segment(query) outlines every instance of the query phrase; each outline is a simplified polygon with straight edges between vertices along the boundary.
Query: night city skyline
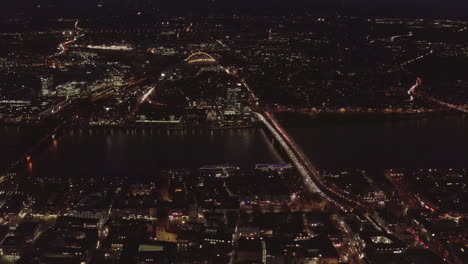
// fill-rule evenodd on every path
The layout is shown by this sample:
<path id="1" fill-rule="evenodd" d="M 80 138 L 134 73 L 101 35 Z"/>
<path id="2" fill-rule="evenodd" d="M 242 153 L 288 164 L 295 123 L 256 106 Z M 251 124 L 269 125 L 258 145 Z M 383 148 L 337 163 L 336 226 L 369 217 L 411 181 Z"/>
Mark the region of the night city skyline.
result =
<path id="1" fill-rule="evenodd" d="M 183 0 L 165 1 L 147 0 L 7 0 L 0 4 L 0 264 L 189 264 L 461 264 L 468 263 L 468 21 L 468 2 L 455 0 L 380 0 L 315 0 L 269 1 Z"/>

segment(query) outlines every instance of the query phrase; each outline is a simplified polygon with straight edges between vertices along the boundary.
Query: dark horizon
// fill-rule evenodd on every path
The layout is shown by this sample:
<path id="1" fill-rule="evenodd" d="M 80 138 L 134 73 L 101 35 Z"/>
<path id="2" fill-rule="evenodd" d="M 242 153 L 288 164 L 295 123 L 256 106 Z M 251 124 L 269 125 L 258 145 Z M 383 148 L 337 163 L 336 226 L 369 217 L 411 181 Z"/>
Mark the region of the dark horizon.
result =
<path id="1" fill-rule="evenodd" d="M 20 1 L 6 0 L 1 9 L 0 14 L 4 16 L 13 17 L 20 15 L 33 16 L 59 17 L 74 16 L 95 16 L 121 14 L 131 14 L 137 11 L 141 11 L 152 14 L 171 15 L 223 15 L 232 14 L 265 15 L 314 14 L 319 15 L 332 15 L 336 14 L 367 17 L 382 16 L 418 18 L 464 18 L 468 17 L 468 2 L 459 0 L 442 1 L 438 0 L 414 0 L 410 2 L 399 0 L 392 1 L 386 0 L 377 2 L 368 0 L 347 1 L 343 0 L 320 0 L 316 1 L 298 0 L 289 1 L 271 0 L 259 0 L 253 1 L 241 0 L 237 1 L 217 0 L 181 0 L 161 2 L 154 0 L 86 0 L 78 1 L 66 0 L 62 1 L 54 0 L 24 0 Z M 98 7 L 99 3 L 103 6 Z"/>

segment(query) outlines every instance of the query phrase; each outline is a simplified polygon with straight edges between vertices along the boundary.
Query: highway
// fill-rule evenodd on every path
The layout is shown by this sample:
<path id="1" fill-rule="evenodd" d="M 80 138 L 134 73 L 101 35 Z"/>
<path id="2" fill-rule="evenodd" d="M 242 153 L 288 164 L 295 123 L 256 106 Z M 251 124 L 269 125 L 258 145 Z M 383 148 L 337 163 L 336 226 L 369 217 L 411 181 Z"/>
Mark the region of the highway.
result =
<path id="1" fill-rule="evenodd" d="M 82 33 L 72 39 L 59 44 L 58 50 L 59 50 L 53 57 L 59 56 L 64 54 L 69 51 L 68 47 L 69 45 L 74 43 L 80 39 L 81 38 L 85 36 L 85 35 L 86 34 Z M 79 33 L 85 31 L 84 29 L 79 27 L 79 21 L 78 19 L 75 23 L 74 27 L 75 29 Z M 66 33 L 65 31 L 64 33 Z"/>
<path id="2" fill-rule="evenodd" d="M 344 211 L 362 210 L 366 211 L 370 210 L 369 206 L 363 204 L 353 197 L 350 196 L 327 186 L 322 182 L 320 174 L 311 163 L 310 161 L 300 148 L 282 127 L 272 114 L 266 110 L 261 113 L 259 112 L 255 112 L 257 119 L 261 121 L 281 145 L 301 175 L 306 186 L 310 191 L 318 194 L 327 200 L 331 202 Z"/>
<path id="3" fill-rule="evenodd" d="M 412 63 L 422 59 L 434 53 L 433 49 L 432 51 L 431 49 L 430 51 L 424 54 L 412 59 L 405 62 L 401 64 L 401 67 L 404 67 Z"/>
<path id="4" fill-rule="evenodd" d="M 448 103 L 426 95 L 421 94 L 416 92 L 417 89 L 422 86 L 423 82 L 421 78 L 417 78 L 415 85 L 412 86 L 408 92 L 408 93 L 411 97 L 410 98 L 411 101 L 413 101 L 415 97 L 418 97 L 434 103 L 454 110 L 459 111 L 466 113 L 468 113 L 468 109 L 461 106 L 456 105 Z"/>
<path id="5" fill-rule="evenodd" d="M 392 36 L 390 39 L 391 42 L 395 42 L 398 38 L 411 37 L 413 36 L 413 32 L 410 32 L 406 35 L 400 35 Z"/>
<path id="6" fill-rule="evenodd" d="M 442 106 L 448 108 L 466 113 L 468 113 L 468 109 L 464 107 L 457 105 L 452 104 L 444 101 L 442 101 L 430 96 L 422 94 L 416 92 L 416 90 L 422 86 L 423 82 L 422 78 L 417 77 L 416 82 L 408 91 L 408 95 L 410 95 L 410 101 L 414 101 L 416 97 L 423 99 Z M 412 59 L 405 62 L 400 65 L 403 70 L 409 73 L 415 75 L 411 72 L 405 67 L 416 61 L 423 59 L 428 56 L 434 53 L 434 50 L 430 50 L 430 51 L 424 54 Z M 467 29 L 465 27 L 457 32 L 462 32 Z M 395 36 L 391 38 L 394 42 L 394 38 L 397 38 L 402 36 Z M 410 37 L 414 35 L 412 33 L 407 36 Z"/>

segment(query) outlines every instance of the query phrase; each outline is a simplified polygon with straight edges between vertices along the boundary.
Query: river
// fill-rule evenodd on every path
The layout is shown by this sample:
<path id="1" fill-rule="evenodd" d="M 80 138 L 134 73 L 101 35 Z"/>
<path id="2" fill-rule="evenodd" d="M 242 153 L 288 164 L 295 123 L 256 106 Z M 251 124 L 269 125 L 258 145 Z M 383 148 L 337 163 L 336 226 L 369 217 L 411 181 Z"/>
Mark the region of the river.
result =
<path id="1" fill-rule="evenodd" d="M 288 115 L 279 116 L 285 127 L 309 157 L 314 164 L 321 169 L 348 169 L 383 170 L 391 168 L 407 168 L 411 169 L 428 168 L 466 168 L 468 164 L 468 115 L 442 115 L 412 116 L 406 115 L 386 116 L 382 115 L 374 116 L 365 115 L 361 116 L 326 116 L 315 118 Z"/>
<path id="2" fill-rule="evenodd" d="M 192 130 L 171 132 L 147 129 L 126 130 L 118 129 L 87 129 L 65 130 L 48 148 L 32 158 L 33 166 L 31 173 L 37 177 L 44 175 L 51 177 L 117 177 L 126 176 L 137 179 L 150 179 L 155 177 L 160 170 L 173 169 L 195 169 L 207 165 L 222 165 L 227 164 L 234 165 L 247 169 L 251 169 L 258 163 L 275 163 L 281 161 L 279 156 L 269 142 L 263 130 L 253 128 L 251 129 L 242 129 L 211 131 Z"/>
<path id="3" fill-rule="evenodd" d="M 281 162 L 281 159 L 269 142 L 262 129 L 253 128 L 210 132 L 193 130 L 170 132 L 146 129 L 129 130 L 119 129 L 70 129 L 62 131 L 49 145 L 32 157 L 32 168 L 29 172 L 35 177 L 114 177 L 126 176 L 137 179 L 154 177 L 160 170 L 178 168 L 195 169 L 205 165 L 230 164 L 246 169 L 253 168 L 255 164 Z M 321 170 L 334 169 L 361 169 L 382 171 L 389 168 L 466 168 L 468 164 L 468 117 L 461 115 L 438 115 L 422 117 L 384 116 L 331 116 L 315 118 L 286 115 L 280 115 L 279 119 L 316 166 Z M 25 152 L 43 132 L 40 128 L 0 127 L 0 165 L 4 167 Z"/>

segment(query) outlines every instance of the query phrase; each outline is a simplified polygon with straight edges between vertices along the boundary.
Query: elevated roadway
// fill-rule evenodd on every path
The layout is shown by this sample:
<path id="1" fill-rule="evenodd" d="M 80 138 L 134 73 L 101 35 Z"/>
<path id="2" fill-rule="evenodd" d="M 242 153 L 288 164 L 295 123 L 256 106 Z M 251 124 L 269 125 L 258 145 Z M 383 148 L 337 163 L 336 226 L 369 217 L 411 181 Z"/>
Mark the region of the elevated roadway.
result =
<path id="1" fill-rule="evenodd" d="M 263 111 L 261 112 L 255 112 L 257 119 L 261 121 L 279 143 L 295 166 L 302 177 L 305 184 L 309 191 L 313 192 L 318 194 L 344 211 L 352 211 L 357 210 L 368 211 L 372 208 L 362 203 L 355 198 L 348 194 L 343 193 L 339 190 L 331 188 L 323 183 L 320 174 L 311 163 L 305 154 L 284 129 L 281 125 L 271 113 L 267 111 Z"/>

